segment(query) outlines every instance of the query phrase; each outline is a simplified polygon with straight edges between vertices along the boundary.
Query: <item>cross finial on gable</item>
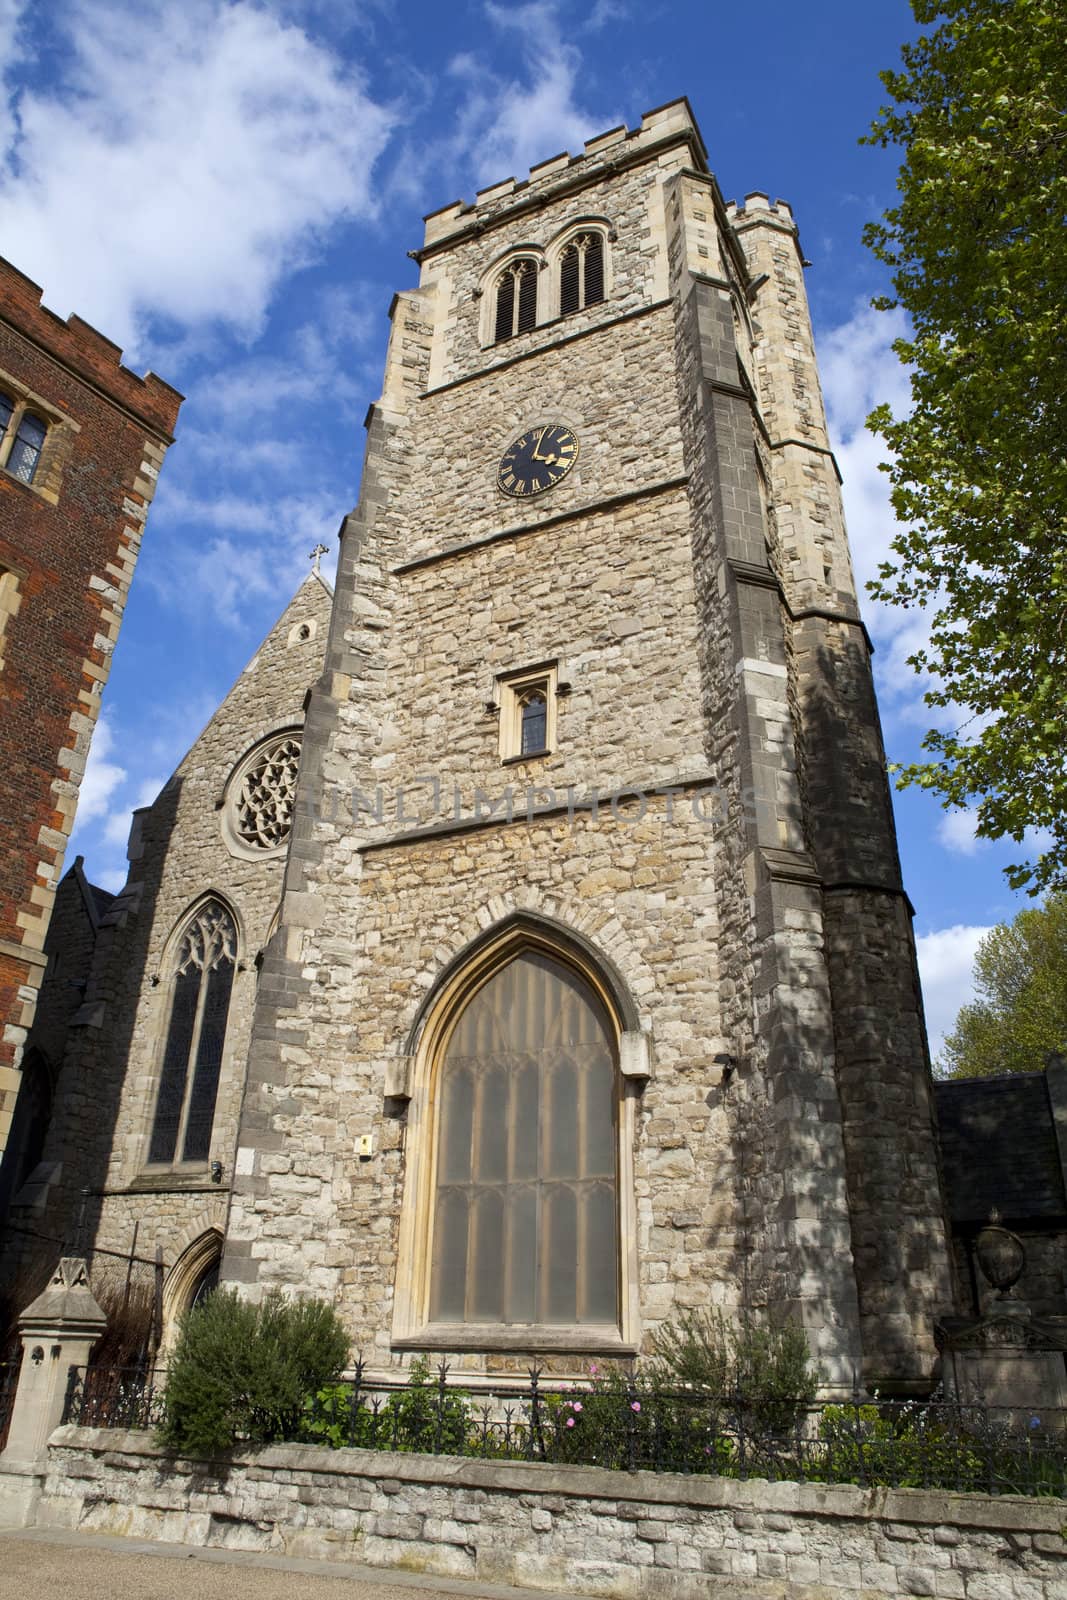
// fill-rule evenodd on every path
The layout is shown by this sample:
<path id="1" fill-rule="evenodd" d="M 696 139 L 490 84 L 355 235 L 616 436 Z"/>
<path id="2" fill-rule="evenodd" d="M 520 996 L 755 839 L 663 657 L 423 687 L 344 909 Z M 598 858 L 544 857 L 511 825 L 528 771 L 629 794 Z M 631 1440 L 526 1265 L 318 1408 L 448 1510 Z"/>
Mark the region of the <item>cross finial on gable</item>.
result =
<path id="1" fill-rule="evenodd" d="M 321 556 L 328 553 L 328 546 L 319 542 L 308 556 L 314 562 L 313 571 L 316 575 L 320 573 L 320 564 Z"/>

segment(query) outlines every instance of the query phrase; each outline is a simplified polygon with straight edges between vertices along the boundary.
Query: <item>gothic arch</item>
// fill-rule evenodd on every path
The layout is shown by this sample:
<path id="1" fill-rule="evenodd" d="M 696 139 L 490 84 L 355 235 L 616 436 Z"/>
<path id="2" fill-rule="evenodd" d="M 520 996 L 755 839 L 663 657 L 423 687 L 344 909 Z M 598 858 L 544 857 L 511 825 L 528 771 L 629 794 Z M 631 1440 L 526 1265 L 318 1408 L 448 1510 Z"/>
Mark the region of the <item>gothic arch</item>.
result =
<path id="1" fill-rule="evenodd" d="M 542 282 L 546 260 L 544 248 L 535 243 L 528 242 L 512 246 L 498 255 L 482 273 L 477 291 L 480 301 L 479 343 L 486 348 L 501 342 L 497 330 L 498 290 L 504 275 L 520 261 L 532 261 L 537 280 L 535 327 L 546 320 L 544 288 Z"/>
<path id="2" fill-rule="evenodd" d="M 620 975 L 588 939 L 542 914 L 516 910 L 465 944 L 444 969 L 423 1002 L 410 1035 L 412 1063 L 393 1333 L 398 1348 L 565 1350 L 635 1353 L 638 1336 L 636 1209 L 633 1180 L 636 1096 L 622 1064 L 623 1041 L 634 1039 L 638 1011 Z M 505 1142 L 512 1143 L 523 1126 L 512 1066 L 516 1049 L 535 1063 L 562 1049 L 565 1070 L 571 1046 L 550 1044 L 551 1030 L 558 1026 L 558 1004 L 577 1006 L 583 1032 L 562 1037 L 591 1038 L 597 1062 L 595 1095 L 600 1165 L 579 1164 L 563 1185 L 573 1197 L 588 1194 L 599 1209 L 598 1258 L 614 1250 L 616 1266 L 609 1318 L 601 1296 L 594 1311 L 583 1314 L 579 1296 L 574 1316 L 546 1315 L 540 1298 L 536 1315 L 502 1314 L 495 1325 L 471 1315 L 441 1314 L 439 1286 L 443 1279 L 433 1263 L 439 1206 L 444 1206 L 443 1171 L 451 1039 L 495 986 L 515 980 L 539 985 L 541 999 L 529 1008 L 528 1033 L 511 1044 L 485 1043 L 482 1076 L 504 1073 Z M 514 1028 L 507 1002 L 492 1011 L 494 1038 Z M 569 1127 L 565 1102 L 559 1101 L 555 1127 Z M 537 1134 L 532 1158 L 538 1166 L 544 1138 Z M 581 1249 L 578 1231 L 568 1236 L 575 1253 Z M 531 1179 L 505 1177 L 504 1182 L 527 1186 Z M 480 1149 L 491 1149 L 494 1135 L 484 1134 Z M 576 1254 L 575 1273 L 581 1278 L 587 1271 Z M 614 1150 L 611 1169 L 603 1166 L 607 1150 Z M 575 1076 L 572 1093 L 586 1097 Z M 511 1205 L 502 1189 L 500 1204 Z"/>
<path id="3" fill-rule="evenodd" d="M 158 976 L 165 981 L 173 965 L 178 949 L 186 931 L 198 914 L 211 902 L 219 903 L 232 919 L 236 930 L 236 957 L 239 965 L 242 959 L 241 951 L 246 947 L 246 938 L 241 915 L 236 905 L 227 893 L 214 887 L 209 887 L 198 894 L 185 907 L 175 920 L 163 944 L 159 963 Z"/>
<path id="4" fill-rule="evenodd" d="M 610 300 L 613 286 L 612 252 L 611 245 L 616 235 L 608 218 L 600 215 L 589 215 L 573 219 L 551 239 L 545 253 L 549 285 L 546 297 L 546 320 L 552 320 L 565 314 L 566 309 L 561 302 L 561 270 L 565 253 L 582 239 L 592 237 L 598 240 L 601 254 L 602 276 L 601 292 L 597 298 L 586 300 L 583 296 L 580 305 L 568 308 L 572 310 L 582 309 L 587 304 L 601 304 Z"/>
<path id="5" fill-rule="evenodd" d="M 244 939 L 239 917 L 228 897 L 212 889 L 199 895 L 176 922 L 163 948 L 153 1022 L 154 1052 L 150 1099 L 146 1109 L 142 1163 L 149 1167 L 202 1166 L 209 1159 L 218 1089 L 229 1066 L 232 1045 L 230 1025 L 236 976 L 243 968 L 241 955 Z"/>
<path id="6" fill-rule="evenodd" d="M 531 910 L 515 910 L 467 940 L 445 965 L 420 1003 L 404 1044 L 404 1054 L 414 1055 L 418 1049 L 427 1018 L 439 1007 L 441 999 L 464 970 L 474 971 L 480 966 L 482 955 L 492 949 L 502 953 L 511 947 L 536 946 L 568 956 L 579 970 L 587 967 L 598 973 L 598 985 L 604 988 L 611 1008 L 618 1018 L 621 1033 L 639 1029 L 639 1015 L 629 989 L 612 960 L 583 933 L 542 912 Z"/>
<path id="7" fill-rule="evenodd" d="M 217 1270 L 222 1258 L 223 1234 L 220 1227 L 212 1225 L 198 1234 L 181 1252 L 165 1279 L 163 1289 L 163 1351 L 168 1352 L 173 1348 L 180 1319 L 193 1303 L 198 1290 L 212 1270 Z"/>
<path id="8" fill-rule="evenodd" d="M 501 941 L 540 942 L 566 952 L 570 948 L 580 969 L 586 963 L 598 971 L 623 1033 L 639 1032 L 641 1025 L 640 1013 L 634 998 L 633 979 L 645 970 L 621 929 L 616 928 L 610 952 L 592 913 L 587 919 L 589 928 L 545 909 L 495 905 L 466 923 L 453 938 L 443 941 L 453 952 L 419 1000 L 402 1048 L 403 1054 L 414 1057 L 419 1047 L 426 1021 L 454 977 L 487 947 Z"/>

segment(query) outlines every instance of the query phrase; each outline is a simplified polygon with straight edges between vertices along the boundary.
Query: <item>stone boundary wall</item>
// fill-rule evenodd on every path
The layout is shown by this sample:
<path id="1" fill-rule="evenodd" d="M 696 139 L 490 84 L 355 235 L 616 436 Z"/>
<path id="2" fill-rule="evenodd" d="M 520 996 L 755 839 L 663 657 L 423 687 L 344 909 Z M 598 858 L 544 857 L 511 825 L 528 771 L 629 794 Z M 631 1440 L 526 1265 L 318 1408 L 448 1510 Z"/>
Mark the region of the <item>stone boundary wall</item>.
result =
<path id="1" fill-rule="evenodd" d="M 882 1597 L 927 1595 L 964 1600 L 1063 1600 L 1067 1593 L 1067 1506 L 1064 1501 L 652 1474 L 285 1445 L 226 1461 L 168 1460 L 149 1434 L 65 1427 L 53 1434 L 37 1524 L 199 1545 L 359 1562 L 386 1568 L 622 1600 L 703 1600 L 728 1592 L 733 1600 L 878 1600 Z"/>

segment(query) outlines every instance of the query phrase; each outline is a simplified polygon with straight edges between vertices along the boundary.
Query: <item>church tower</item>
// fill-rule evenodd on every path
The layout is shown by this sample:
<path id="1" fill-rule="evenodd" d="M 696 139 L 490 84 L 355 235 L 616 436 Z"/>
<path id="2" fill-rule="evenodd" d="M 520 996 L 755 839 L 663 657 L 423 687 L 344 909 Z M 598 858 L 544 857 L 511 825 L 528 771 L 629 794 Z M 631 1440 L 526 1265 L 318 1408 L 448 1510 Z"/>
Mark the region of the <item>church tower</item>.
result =
<path id="1" fill-rule="evenodd" d="M 818 380 L 796 228 L 788 206 L 758 194 L 725 206 L 686 101 L 677 101 L 538 166 L 428 217 L 418 287 L 395 296 L 382 397 L 371 409 L 360 505 L 346 521 L 325 670 L 310 700 L 280 923 L 260 977 L 222 1274 L 252 1291 L 281 1282 L 334 1300 L 371 1365 L 388 1369 L 414 1351 L 447 1352 L 469 1368 L 503 1372 L 536 1356 L 560 1372 L 642 1351 L 656 1325 L 692 1306 L 769 1312 L 801 1321 L 831 1392 L 861 1378 L 900 1390 L 925 1384 L 933 1362 L 933 1316 L 952 1305 L 927 1059 L 908 903 L 901 884 L 877 713 Z"/>

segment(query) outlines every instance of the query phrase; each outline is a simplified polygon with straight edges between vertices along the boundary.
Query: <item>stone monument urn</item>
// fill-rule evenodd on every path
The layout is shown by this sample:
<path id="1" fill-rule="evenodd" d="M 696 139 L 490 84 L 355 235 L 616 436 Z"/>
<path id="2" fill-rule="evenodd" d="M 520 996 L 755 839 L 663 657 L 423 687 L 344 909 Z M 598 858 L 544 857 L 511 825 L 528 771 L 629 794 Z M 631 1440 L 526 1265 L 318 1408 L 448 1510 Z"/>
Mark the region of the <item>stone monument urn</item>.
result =
<path id="1" fill-rule="evenodd" d="M 1000 1225 L 998 1213 L 994 1210 L 990 1215 L 990 1220 L 975 1237 L 975 1254 L 980 1268 L 987 1281 L 996 1291 L 1000 1300 L 1009 1298 L 1025 1267 L 1027 1254 L 1021 1240 L 1010 1230 Z"/>

